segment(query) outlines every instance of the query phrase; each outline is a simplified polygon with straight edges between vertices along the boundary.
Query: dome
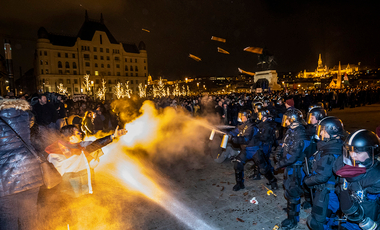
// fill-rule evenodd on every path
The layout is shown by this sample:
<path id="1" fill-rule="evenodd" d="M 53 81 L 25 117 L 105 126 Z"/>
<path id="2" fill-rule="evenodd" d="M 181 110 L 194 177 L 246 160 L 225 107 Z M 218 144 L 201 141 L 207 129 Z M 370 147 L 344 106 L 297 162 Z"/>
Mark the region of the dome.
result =
<path id="1" fill-rule="evenodd" d="M 138 45 L 139 50 L 146 50 L 146 46 L 144 42 L 142 41 L 140 41 L 139 46 Z"/>
<path id="2" fill-rule="evenodd" d="M 38 38 L 41 38 L 48 39 L 48 34 L 47 30 L 43 27 L 40 27 L 38 31 Z"/>

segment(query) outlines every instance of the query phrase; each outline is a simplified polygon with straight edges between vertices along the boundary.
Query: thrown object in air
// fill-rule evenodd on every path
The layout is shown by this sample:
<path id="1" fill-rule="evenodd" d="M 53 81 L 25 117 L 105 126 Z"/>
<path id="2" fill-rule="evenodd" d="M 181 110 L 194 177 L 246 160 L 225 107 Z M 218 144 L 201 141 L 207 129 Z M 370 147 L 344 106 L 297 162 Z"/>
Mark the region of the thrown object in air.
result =
<path id="1" fill-rule="evenodd" d="M 242 70 L 241 68 L 238 68 L 239 72 L 243 74 L 247 74 L 253 76 L 255 75 L 255 73 Z"/>
<path id="2" fill-rule="evenodd" d="M 215 135 L 215 130 L 213 129 L 209 138 L 209 140 L 213 140 L 213 139 Z"/>
<path id="3" fill-rule="evenodd" d="M 197 57 L 197 56 L 190 54 L 189 53 L 189 57 L 198 62 L 201 61 L 201 58 Z"/>
<path id="4" fill-rule="evenodd" d="M 245 51 L 254 53 L 258 54 L 262 54 L 263 52 L 263 48 L 257 47 L 247 47 L 243 50 Z"/>
<path id="5" fill-rule="evenodd" d="M 213 36 L 212 35 L 211 40 L 222 42 L 225 43 L 226 41 L 226 39 L 221 38 Z"/>
<path id="6" fill-rule="evenodd" d="M 229 52 L 219 47 L 217 47 L 219 53 L 227 54 L 231 54 Z"/>

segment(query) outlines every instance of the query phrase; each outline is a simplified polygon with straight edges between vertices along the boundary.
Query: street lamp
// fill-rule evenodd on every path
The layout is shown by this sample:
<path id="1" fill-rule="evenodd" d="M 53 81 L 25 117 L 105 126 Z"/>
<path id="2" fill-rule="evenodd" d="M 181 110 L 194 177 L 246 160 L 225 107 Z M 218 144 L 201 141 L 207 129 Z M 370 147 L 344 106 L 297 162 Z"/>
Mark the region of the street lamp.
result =
<path id="1" fill-rule="evenodd" d="M 95 101 L 94 87 L 94 81 L 91 81 L 92 90 L 92 94 L 94 98 Z"/>

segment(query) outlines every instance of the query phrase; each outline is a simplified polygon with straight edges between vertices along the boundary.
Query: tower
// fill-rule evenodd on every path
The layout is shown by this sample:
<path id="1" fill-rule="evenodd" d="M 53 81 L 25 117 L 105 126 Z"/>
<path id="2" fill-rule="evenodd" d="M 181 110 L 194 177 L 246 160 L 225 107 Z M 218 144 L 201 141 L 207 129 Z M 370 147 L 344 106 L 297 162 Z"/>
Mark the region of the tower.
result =
<path id="1" fill-rule="evenodd" d="M 318 68 L 323 68 L 321 56 L 321 54 L 319 54 L 318 64 Z"/>
<path id="2" fill-rule="evenodd" d="M 336 87 L 338 89 L 341 89 L 342 78 L 341 73 L 341 64 L 339 60 L 338 74 L 337 78 L 337 82 Z"/>

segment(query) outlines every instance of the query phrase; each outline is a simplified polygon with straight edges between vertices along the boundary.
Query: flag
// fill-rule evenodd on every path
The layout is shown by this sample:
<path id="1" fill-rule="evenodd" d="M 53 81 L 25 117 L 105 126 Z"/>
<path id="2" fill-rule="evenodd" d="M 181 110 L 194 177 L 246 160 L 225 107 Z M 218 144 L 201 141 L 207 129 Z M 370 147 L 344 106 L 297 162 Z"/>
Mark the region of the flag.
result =
<path id="1" fill-rule="evenodd" d="M 247 74 L 253 76 L 255 75 L 255 73 L 242 70 L 243 69 L 238 68 L 239 72 L 245 74 Z"/>
<path id="2" fill-rule="evenodd" d="M 243 50 L 245 51 L 259 54 L 262 54 L 263 50 L 263 48 L 257 47 L 247 47 Z"/>
<path id="3" fill-rule="evenodd" d="M 189 57 L 198 62 L 201 61 L 201 58 L 197 57 L 197 56 L 190 54 L 189 53 Z"/>
<path id="4" fill-rule="evenodd" d="M 142 31 L 148 32 L 149 34 L 150 31 L 146 29 L 142 28 Z"/>
<path id="5" fill-rule="evenodd" d="M 231 54 L 229 52 L 221 48 L 217 47 L 219 53 L 227 54 Z"/>
<path id="6" fill-rule="evenodd" d="M 211 40 L 222 42 L 225 43 L 226 41 L 226 39 L 221 38 L 213 36 L 212 35 Z"/>

